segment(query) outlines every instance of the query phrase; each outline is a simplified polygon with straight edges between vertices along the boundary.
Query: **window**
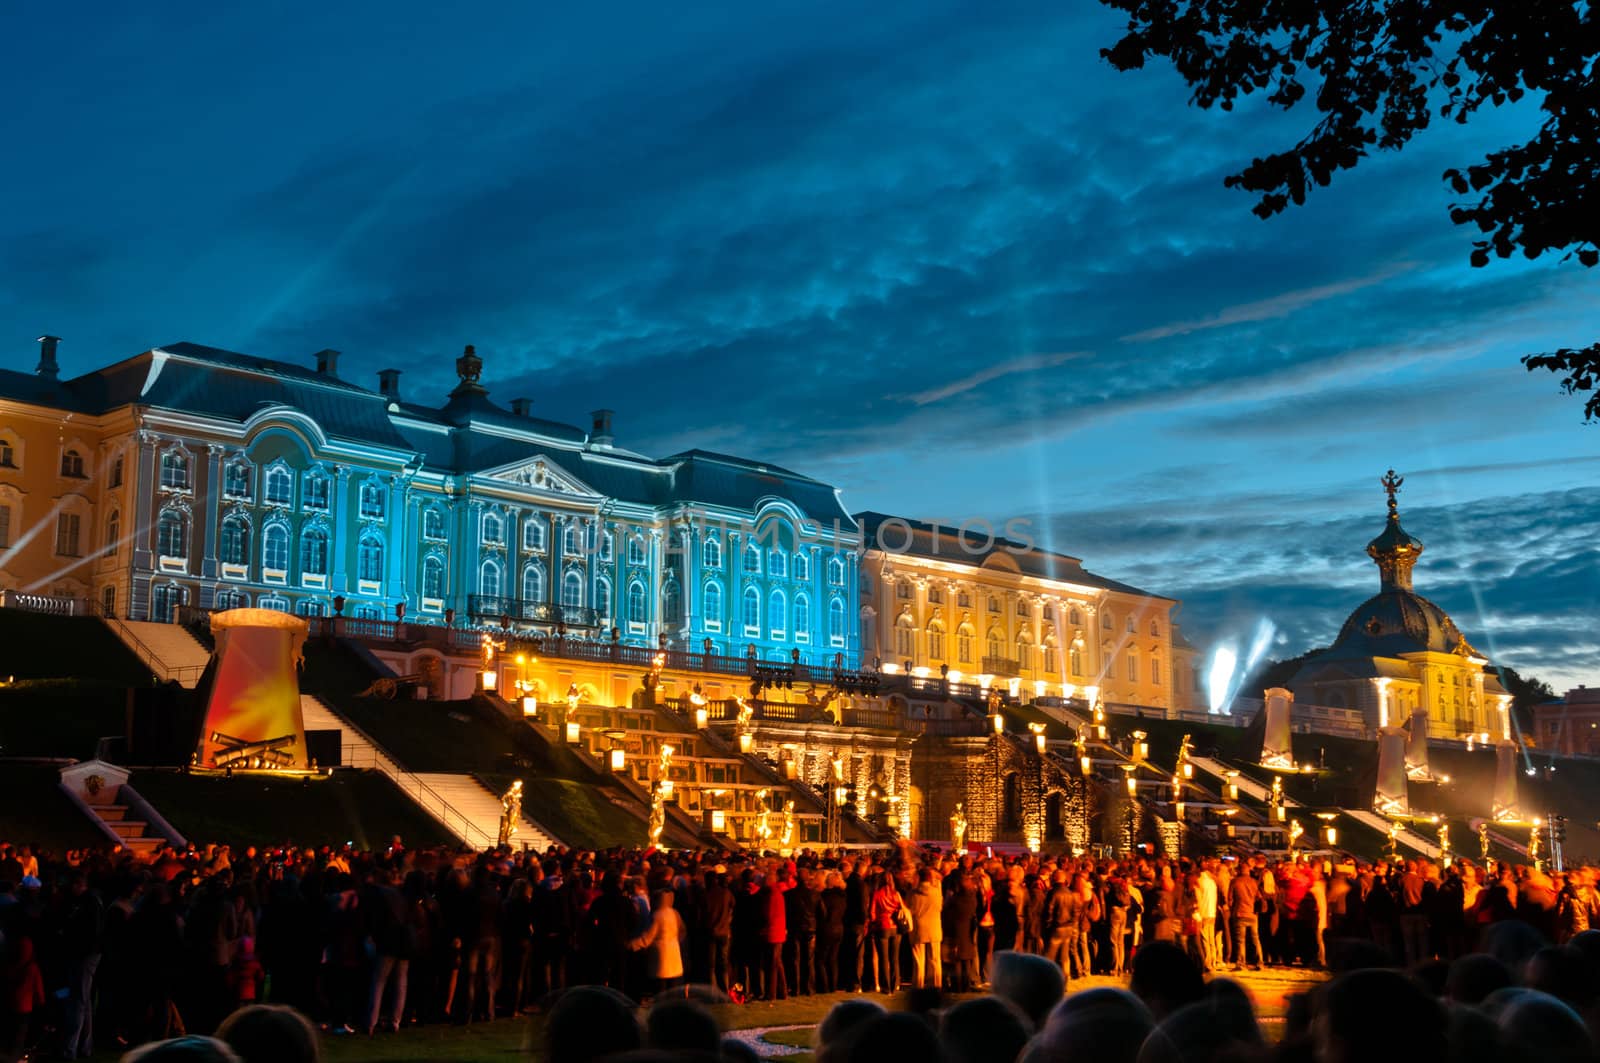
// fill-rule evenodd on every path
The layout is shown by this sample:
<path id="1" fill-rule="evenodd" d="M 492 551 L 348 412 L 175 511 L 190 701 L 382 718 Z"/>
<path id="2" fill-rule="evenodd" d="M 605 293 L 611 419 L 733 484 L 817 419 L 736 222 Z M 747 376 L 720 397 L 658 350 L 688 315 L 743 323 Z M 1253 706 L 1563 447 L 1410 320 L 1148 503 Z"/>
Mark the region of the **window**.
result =
<path id="1" fill-rule="evenodd" d="M 568 571 L 563 579 L 562 596 L 562 607 L 567 608 L 581 608 L 584 603 L 584 584 L 582 576 L 576 571 Z"/>
<path id="2" fill-rule="evenodd" d="M 302 533 L 300 565 L 302 575 L 326 575 L 328 564 L 328 533 L 320 528 L 312 528 Z"/>
<path id="3" fill-rule="evenodd" d="M 912 598 L 912 589 L 910 583 L 903 579 L 896 583 L 896 598 L 902 600 L 908 600 Z"/>
<path id="4" fill-rule="evenodd" d="M 1127 659 L 1127 679 L 1131 682 L 1138 682 L 1138 661 L 1135 653 L 1129 652 Z"/>
<path id="5" fill-rule="evenodd" d="M 832 586 L 841 587 L 845 585 L 845 570 L 843 561 L 835 556 L 829 560 L 827 568 L 828 583 Z"/>
<path id="6" fill-rule="evenodd" d="M 570 522 L 564 527 L 562 539 L 562 551 L 565 556 L 579 556 L 582 552 L 579 532 L 576 525 Z"/>
<path id="7" fill-rule="evenodd" d="M 643 537 L 635 535 L 628 538 L 627 549 L 627 564 L 631 566 L 644 566 L 646 562 L 646 552 Z"/>
<path id="8" fill-rule="evenodd" d="M 79 557 L 80 519 L 78 514 L 59 513 L 58 518 L 55 549 L 57 555 L 72 557 Z"/>
<path id="9" fill-rule="evenodd" d="M 1069 623 L 1076 625 L 1081 624 L 1081 615 L 1076 606 L 1069 608 Z"/>
<path id="10" fill-rule="evenodd" d="M 1053 622 L 1055 618 L 1055 611 L 1053 605 L 1045 605 L 1042 612 L 1042 619 L 1048 622 Z"/>
<path id="11" fill-rule="evenodd" d="M 225 564 L 241 566 L 247 564 L 249 544 L 249 526 L 240 516 L 228 516 L 222 521 L 219 539 L 219 560 Z"/>
<path id="12" fill-rule="evenodd" d="M 682 593 L 676 581 L 670 581 L 663 587 L 662 598 L 662 618 L 665 623 L 672 624 L 680 624 L 683 618 L 682 611 Z"/>
<path id="13" fill-rule="evenodd" d="M 1159 637 L 1160 631 L 1158 621 L 1153 619 L 1150 623 L 1150 635 L 1153 637 Z"/>
<path id="14" fill-rule="evenodd" d="M 1108 630 L 1114 628 L 1113 614 L 1108 610 L 1101 611 L 1101 622 L 1102 628 Z"/>
<path id="15" fill-rule="evenodd" d="M 974 631 L 969 625 L 963 625 L 958 630 L 958 662 L 962 664 L 973 664 L 973 651 Z"/>
<path id="16" fill-rule="evenodd" d="M 941 589 L 935 586 L 930 586 L 927 591 L 927 601 L 931 604 L 941 604 L 943 601 L 943 594 Z"/>
<path id="17" fill-rule="evenodd" d="M 435 541 L 443 541 L 446 537 L 444 516 L 441 510 L 436 507 L 429 507 L 423 511 L 423 539 Z"/>
<path id="18" fill-rule="evenodd" d="M 500 565 L 495 560 L 491 559 L 483 562 L 480 567 L 479 582 L 479 593 L 484 596 L 491 597 L 499 597 L 502 589 Z"/>
<path id="19" fill-rule="evenodd" d="M 1081 648 L 1073 646 L 1069 653 L 1069 669 L 1071 673 L 1076 676 L 1083 676 L 1084 673 Z"/>
<path id="20" fill-rule="evenodd" d="M 0 438 L 0 467 L 9 468 L 17 468 L 14 444 L 8 439 Z"/>
<path id="21" fill-rule="evenodd" d="M 188 557 L 188 523 L 186 515 L 179 511 L 169 509 L 161 512 L 158 521 L 158 552 L 161 557 L 180 559 Z"/>
<path id="22" fill-rule="evenodd" d="M 928 657 L 932 660 L 943 660 L 945 655 L 945 648 L 944 644 L 945 632 L 943 624 L 938 621 L 933 621 L 927 629 Z"/>
<path id="23" fill-rule="evenodd" d="M 307 617 L 321 617 L 326 615 L 326 607 L 323 602 L 315 599 L 304 599 L 297 604 L 296 611 L 299 615 Z"/>
<path id="24" fill-rule="evenodd" d="M 288 600 L 278 595 L 270 595 L 260 599 L 259 602 L 260 607 L 269 610 L 286 613 L 290 610 Z"/>
<path id="25" fill-rule="evenodd" d="M 1160 663 L 1159 658 L 1153 657 L 1149 665 L 1150 683 L 1153 685 L 1160 685 L 1161 679 Z"/>
<path id="26" fill-rule="evenodd" d="M 760 593 L 755 587 L 748 587 L 744 592 L 742 600 L 742 624 L 745 635 L 760 636 Z"/>
<path id="27" fill-rule="evenodd" d="M 988 612 L 998 614 L 1001 610 L 999 599 L 991 595 L 987 601 L 987 608 Z"/>
<path id="28" fill-rule="evenodd" d="M 646 598 L 643 582 L 635 580 L 629 584 L 627 594 L 627 619 L 629 623 L 643 624 L 647 621 Z"/>
<path id="29" fill-rule="evenodd" d="M 328 478 L 319 472 L 307 473 L 304 481 L 302 506 L 305 510 L 324 512 L 328 511 L 330 494 Z"/>
<path id="30" fill-rule="evenodd" d="M 970 594 L 967 591 L 963 590 L 958 592 L 957 599 L 957 604 L 958 608 L 971 608 L 971 602 Z"/>
<path id="31" fill-rule="evenodd" d="M 11 532 L 12 514 L 11 507 L 0 501 L 0 549 L 8 548 L 11 544 Z"/>
<path id="32" fill-rule="evenodd" d="M 359 514 L 362 519 L 382 519 L 384 515 L 384 503 L 382 485 L 369 481 L 361 484 L 359 490 Z"/>
<path id="33" fill-rule="evenodd" d="M 250 481 L 249 470 L 242 462 L 232 462 L 224 468 L 224 476 L 223 493 L 225 497 L 233 499 L 248 499 L 250 495 Z"/>
<path id="34" fill-rule="evenodd" d="M 182 453 L 174 451 L 162 455 L 160 461 L 160 484 L 162 488 L 170 490 L 186 490 L 190 487 L 188 458 Z"/>
<path id="35" fill-rule="evenodd" d="M 82 456 L 77 450 L 69 449 L 63 453 L 61 465 L 61 473 L 62 477 L 84 478 L 84 465 Z"/>
<path id="36" fill-rule="evenodd" d="M 998 628 L 989 630 L 986 641 L 986 655 L 993 658 L 1003 658 L 1004 652 L 1004 641 Z"/>
<path id="37" fill-rule="evenodd" d="M 280 573 L 286 572 L 289 564 L 289 537 L 287 528 L 280 524 L 272 524 L 265 529 L 263 539 L 263 568 Z"/>
<path id="38" fill-rule="evenodd" d="M 1136 633 L 1135 619 L 1130 613 L 1126 620 L 1126 631 L 1128 634 L 1132 634 Z"/>
<path id="39" fill-rule="evenodd" d="M 1020 600 L 1016 603 L 1016 616 L 1025 618 L 1031 616 L 1030 607 L 1026 601 Z"/>
<path id="40" fill-rule="evenodd" d="M 1046 642 L 1043 648 L 1043 659 L 1042 670 L 1049 674 L 1055 674 L 1059 672 L 1058 653 L 1058 648 L 1055 641 L 1051 640 Z"/>
<path id="41" fill-rule="evenodd" d="M 270 505 L 289 506 L 292 501 L 292 475 L 286 467 L 279 465 L 269 469 L 266 474 L 264 496 L 265 502 Z"/>
<path id="42" fill-rule="evenodd" d="M 702 563 L 706 568 L 715 569 L 721 567 L 721 550 L 720 541 L 714 537 L 709 537 L 702 543 Z"/>
<path id="43" fill-rule="evenodd" d="M 119 488 L 123 485 L 125 460 L 122 455 L 118 455 L 113 462 L 109 487 L 114 488 Z M 114 595 L 115 588 L 109 586 L 108 590 Z"/>
<path id="44" fill-rule="evenodd" d="M 798 552 L 794 555 L 792 572 L 795 579 L 799 581 L 806 581 L 810 580 L 809 571 L 809 556 L 803 552 Z"/>
<path id="45" fill-rule="evenodd" d="M 521 588 L 521 596 L 524 601 L 535 603 L 545 601 L 545 578 L 543 568 L 536 564 L 529 564 L 523 568 Z"/>
<path id="46" fill-rule="evenodd" d="M 495 545 L 504 544 L 504 527 L 501 517 L 493 512 L 487 512 L 482 515 L 481 528 L 481 540 L 483 544 Z"/>
<path id="47" fill-rule="evenodd" d="M 528 514 L 523 518 L 522 533 L 523 549 L 527 551 L 535 551 L 542 552 L 546 549 L 547 533 L 544 519 L 541 514 Z"/>
<path id="48" fill-rule="evenodd" d="M 103 557 L 113 557 L 117 554 L 120 544 L 120 515 L 118 510 L 112 510 L 107 519 L 106 524 Z"/>
<path id="49" fill-rule="evenodd" d="M 915 642 L 913 622 L 909 614 L 903 614 L 896 620 L 895 631 L 895 653 L 899 658 L 909 659 L 915 657 Z"/>
<path id="50" fill-rule="evenodd" d="M 612 591 L 610 583 L 604 578 L 599 578 L 595 581 L 593 606 L 596 612 L 603 618 L 610 618 L 612 614 Z"/>
<path id="51" fill-rule="evenodd" d="M 809 600 L 805 594 L 797 594 L 794 599 L 793 606 L 793 630 L 795 641 L 800 642 L 809 642 L 810 636 Z"/>
<path id="52" fill-rule="evenodd" d="M 102 615 L 108 617 L 115 617 L 116 589 L 115 585 L 107 585 L 102 589 L 101 607 Z"/>
<path id="53" fill-rule="evenodd" d="M 751 542 L 745 549 L 743 555 L 743 571 L 747 574 L 760 574 L 762 566 L 761 561 L 761 550 Z"/>
<path id="54" fill-rule="evenodd" d="M 358 546 L 358 556 L 357 575 L 359 580 L 375 582 L 382 580 L 383 556 L 383 544 L 377 536 L 369 534 L 362 537 Z"/>
<path id="55" fill-rule="evenodd" d="M 606 531 L 600 537 L 598 544 L 598 555 L 601 560 L 609 562 L 614 558 L 614 537 L 612 531 Z M 645 564 L 642 558 L 637 564 Z"/>
<path id="56" fill-rule="evenodd" d="M 1016 645 L 1016 659 L 1019 671 L 1026 671 L 1031 670 L 1031 644 L 1025 641 L 1019 640 Z"/>
<path id="57" fill-rule="evenodd" d="M 842 600 L 834 597 L 829 603 L 829 634 L 830 644 L 834 646 L 845 646 L 845 609 Z"/>
<path id="58" fill-rule="evenodd" d="M 707 630 L 721 630 L 723 607 L 722 587 L 718 584 L 713 582 L 705 585 L 703 592 L 702 610 L 704 617 L 704 624 Z"/>
<path id="59" fill-rule="evenodd" d="M 444 563 L 438 556 L 430 555 L 424 559 L 422 569 L 422 597 L 438 600 L 444 597 Z"/>
<path id="60" fill-rule="evenodd" d="M 150 619 L 157 622 L 170 623 L 174 621 L 176 610 L 186 602 L 186 591 L 177 585 L 168 583 L 157 585 L 152 588 L 152 601 Z"/>
<path id="61" fill-rule="evenodd" d="M 768 561 L 768 569 L 769 575 L 779 578 L 787 578 L 788 568 L 788 555 L 781 550 L 775 549 L 769 552 Z"/>
<path id="62" fill-rule="evenodd" d="M 787 631 L 788 619 L 788 602 L 785 594 L 779 590 L 773 590 L 769 596 L 768 607 L 768 627 L 770 636 L 775 639 L 782 639 Z"/>

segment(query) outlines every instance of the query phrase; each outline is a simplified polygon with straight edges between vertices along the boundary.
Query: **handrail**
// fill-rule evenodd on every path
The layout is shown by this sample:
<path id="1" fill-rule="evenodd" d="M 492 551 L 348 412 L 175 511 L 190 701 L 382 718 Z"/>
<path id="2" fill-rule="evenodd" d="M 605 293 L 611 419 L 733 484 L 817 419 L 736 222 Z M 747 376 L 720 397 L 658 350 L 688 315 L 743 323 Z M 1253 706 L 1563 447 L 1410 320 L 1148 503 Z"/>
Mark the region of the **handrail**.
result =
<path id="1" fill-rule="evenodd" d="M 307 695 L 319 703 L 325 711 L 337 721 L 342 729 L 346 729 L 367 745 L 372 755 L 372 767 L 383 774 L 410 796 L 421 807 L 464 842 L 475 847 L 488 848 L 498 843 L 498 838 L 492 838 L 413 772 L 403 768 L 383 746 L 318 695 Z M 452 816 L 460 822 L 462 829 L 453 826 L 450 820 Z M 437 804 L 437 809 L 428 807 L 425 798 Z M 481 836 L 484 840 L 480 843 L 474 836 Z M 349 764 L 344 766 L 357 767 L 361 765 Z M 341 760 L 344 751 L 341 743 Z"/>
<path id="2" fill-rule="evenodd" d="M 151 671 L 155 676 L 163 681 L 182 681 L 188 678 L 198 679 L 203 675 L 205 666 L 186 665 L 182 666 L 169 666 L 131 630 L 121 618 L 111 613 L 100 610 L 101 619 L 114 628 L 119 637 Z"/>

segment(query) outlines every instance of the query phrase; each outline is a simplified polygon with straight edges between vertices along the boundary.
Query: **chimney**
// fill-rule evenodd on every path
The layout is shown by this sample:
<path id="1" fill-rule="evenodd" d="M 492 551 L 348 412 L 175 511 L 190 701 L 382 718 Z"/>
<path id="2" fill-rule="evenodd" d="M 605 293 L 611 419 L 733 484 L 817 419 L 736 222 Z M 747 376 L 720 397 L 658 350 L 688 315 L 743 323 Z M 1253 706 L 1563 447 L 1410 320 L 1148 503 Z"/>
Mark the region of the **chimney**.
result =
<path id="1" fill-rule="evenodd" d="M 59 370 L 56 358 L 57 346 L 60 341 L 58 337 L 47 335 L 37 338 L 40 345 L 40 360 L 35 371 L 37 376 L 52 380 L 58 379 Z"/>
<path id="2" fill-rule="evenodd" d="M 397 402 L 401 401 L 398 382 L 401 374 L 400 370 L 390 368 L 378 371 L 380 393 L 392 401 Z"/>
<path id="3" fill-rule="evenodd" d="M 514 415 L 521 417 L 526 417 L 530 416 L 531 404 L 531 398 L 514 398 L 511 403 L 511 410 Z"/>
<path id="4" fill-rule="evenodd" d="M 318 374 L 337 378 L 337 364 L 340 352 L 332 349 L 324 349 L 315 355 L 316 370 Z"/>
<path id="5" fill-rule="evenodd" d="M 592 427 L 590 435 L 590 442 L 596 446 L 609 447 L 613 445 L 612 422 L 613 411 L 608 409 L 591 411 Z"/>

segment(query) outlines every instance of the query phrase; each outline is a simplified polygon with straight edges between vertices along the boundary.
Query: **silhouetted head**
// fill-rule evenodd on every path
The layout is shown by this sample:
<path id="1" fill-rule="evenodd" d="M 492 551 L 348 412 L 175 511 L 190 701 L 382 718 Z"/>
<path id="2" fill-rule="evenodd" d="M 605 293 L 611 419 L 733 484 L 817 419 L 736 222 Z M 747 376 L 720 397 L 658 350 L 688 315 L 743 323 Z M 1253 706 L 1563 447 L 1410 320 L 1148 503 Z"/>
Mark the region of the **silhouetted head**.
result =
<path id="1" fill-rule="evenodd" d="M 122 1056 L 123 1063 L 240 1063 L 239 1058 L 224 1042 L 212 1037 L 191 1035 L 144 1045 Z"/>
<path id="2" fill-rule="evenodd" d="M 1523 984 L 1530 988 L 1544 992 L 1566 1003 L 1579 1012 L 1585 1012 L 1595 1001 L 1595 985 L 1591 970 L 1582 952 L 1570 945 L 1559 946 L 1548 946 L 1538 951 L 1528 962 L 1524 970 Z"/>
<path id="3" fill-rule="evenodd" d="M 1135 954 L 1131 966 L 1130 990 L 1146 1004 L 1157 1020 L 1163 1019 L 1185 1005 L 1201 1000 L 1205 994 L 1205 984 L 1201 971 L 1187 953 L 1170 942 L 1155 941 L 1142 946 Z"/>
<path id="4" fill-rule="evenodd" d="M 570 989 L 562 995 L 551 1010 L 545 1028 L 545 1059 L 550 1063 L 584 1063 L 640 1048 L 642 1039 L 631 1001 L 614 990 L 596 986 L 581 986 Z"/>
<path id="5" fill-rule="evenodd" d="M 1020 1009 L 1010 1002 L 999 997 L 989 996 L 964 1001 L 947 1010 L 939 1022 L 939 1039 L 949 1063 L 1014 1063 L 1033 1033 L 1033 1023 Z"/>
<path id="6" fill-rule="evenodd" d="M 817 1036 L 818 1053 L 835 1050 L 848 1035 L 855 1028 L 885 1013 L 885 1009 L 874 1001 L 863 999 L 846 999 L 834 1005 L 819 1025 Z"/>
<path id="7" fill-rule="evenodd" d="M 1493 956 L 1483 953 L 1471 953 L 1453 961 L 1446 981 L 1445 996 L 1453 1002 L 1465 1005 L 1476 1006 L 1496 990 L 1515 984 L 1512 973 L 1505 965 Z"/>
<path id="8" fill-rule="evenodd" d="M 1064 975 L 1060 967 L 1041 956 L 1007 950 L 994 953 L 991 965 L 991 987 L 994 995 L 1014 1003 L 1030 1021 L 1035 1029 L 1041 1028 L 1053 1008 L 1061 1001 L 1065 987 Z"/>
<path id="9" fill-rule="evenodd" d="M 303 1015 L 290 1007 L 278 1005 L 252 1005 L 233 1012 L 217 1028 L 216 1037 L 228 1044 L 243 1063 L 315 1063 L 321 1057 L 315 1028 Z"/>
<path id="10" fill-rule="evenodd" d="M 1507 1001 L 1499 1011 L 1497 1022 L 1500 1031 L 1501 1059 L 1509 1063 L 1592 1063 L 1595 1057 L 1595 1044 L 1591 1034 L 1578 1014 L 1567 1004 L 1548 994 L 1534 991 L 1525 991 Z"/>
<path id="11" fill-rule="evenodd" d="M 1324 987 L 1315 1024 L 1318 1063 L 1445 1063 L 1447 1043 L 1443 1007 L 1410 977 L 1391 969 L 1371 969 L 1344 974 Z"/>
<path id="12" fill-rule="evenodd" d="M 647 1040 L 650 1048 L 674 1052 L 718 1054 L 723 1037 L 715 1019 L 700 1003 L 685 999 L 661 1000 L 651 1009 L 646 1020 Z"/>
<path id="13" fill-rule="evenodd" d="M 1151 1010 L 1138 998 L 1122 989 L 1095 988 L 1072 994 L 1056 1006 L 1023 1058 L 1043 1063 L 1134 1063 L 1144 1041 L 1155 1025 Z"/>
<path id="14" fill-rule="evenodd" d="M 924 1018 L 903 1011 L 878 1015 L 852 1028 L 838 1044 L 838 1049 L 829 1047 L 826 1059 L 846 1063 L 883 1063 L 888 1060 L 917 1060 L 926 1063 L 939 1063 L 942 1057 L 939 1041 L 934 1029 Z"/>

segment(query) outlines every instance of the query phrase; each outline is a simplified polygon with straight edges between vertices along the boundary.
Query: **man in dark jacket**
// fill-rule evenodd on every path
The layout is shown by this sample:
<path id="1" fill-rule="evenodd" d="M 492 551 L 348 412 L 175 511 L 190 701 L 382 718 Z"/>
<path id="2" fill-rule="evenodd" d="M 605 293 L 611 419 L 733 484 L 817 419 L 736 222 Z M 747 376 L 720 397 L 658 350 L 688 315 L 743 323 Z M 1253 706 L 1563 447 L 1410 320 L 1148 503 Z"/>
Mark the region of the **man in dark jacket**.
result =
<path id="1" fill-rule="evenodd" d="M 1244 969 L 1247 959 L 1246 940 L 1254 940 L 1257 970 L 1261 968 L 1263 960 L 1259 930 L 1259 908 L 1261 900 L 1260 884 L 1248 869 L 1240 868 L 1230 884 L 1227 902 L 1234 933 L 1233 952 L 1235 970 Z"/>
<path id="2" fill-rule="evenodd" d="M 818 892 L 809 881 L 810 871 L 801 871 L 792 887 L 784 895 L 786 925 L 788 932 L 788 965 L 794 992 L 798 995 L 811 995 L 815 990 L 814 974 L 817 921 Z"/>
<path id="3" fill-rule="evenodd" d="M 725 993 L 730 990 L 730 955 L 734 908 L 734 895 L 725 882 L 725 872 L 714 870 L 706 874 L 706 887 L 702 899 L 703 921 L 708 950 L 708 974 L 711 984 Z"/>
<path id="4" fill-rule="evenodd" d="M 872 877 L 864 859 L 857 864 L 853 864 L 845 878 L 844 936 L 841 949 L 844 958 L 842 962 L 850 975 L 850 989 L 861 990 L 866 947 L 870 947 L 867 938 L 868 913 L 872 891 Z M 845 981 L 845 974 L 841 973 L 840 982 Z"/>
<path id="5" fill-rule="evenodd" d="M 1044 956 L 1062 968 L 1064 977 L 1069 981 L 1071 976 L 1071 958 L 1074 953 L 1082 914 L 1080 896 L 1069 887 L 1066 871 L 1057 870 L 1052 877 L 1052 888 L 1045 902 L 1045 924 L 1049 935 Z"/>

